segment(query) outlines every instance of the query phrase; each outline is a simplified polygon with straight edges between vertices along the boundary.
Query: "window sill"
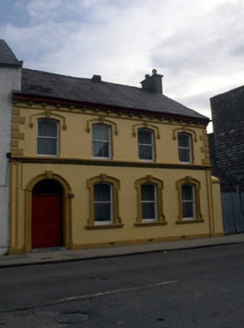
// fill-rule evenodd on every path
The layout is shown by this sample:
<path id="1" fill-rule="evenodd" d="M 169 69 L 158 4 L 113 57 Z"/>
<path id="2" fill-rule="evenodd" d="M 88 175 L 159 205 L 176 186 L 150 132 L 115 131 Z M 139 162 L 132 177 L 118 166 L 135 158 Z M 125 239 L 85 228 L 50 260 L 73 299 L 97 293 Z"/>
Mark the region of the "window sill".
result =
<path id="1" fill-rule="evenodd" d="M 180 161 L 180 164 L 185 165 L 193 165 L 195 163 L 191 162 L 186 162 Z"/>
<path id="2" fill-rule="evenodd" d="M 93 159 L 96 160 L 104 160 L 102 161 L 106 160 L 111 161 L 114 159 L 111 157 L 97 157 L 93 156 Z"/>
<path id="3" fill-rule="evenodd" d="M 59 157 L 59 154 L 38 154 L 35 156 L 42 157 L 50 157 L 48 158 L 52 157 L 55 158 Z"/>
<path id="4" fill-rule="evenodd" d="M 151 163 L 155 163 L 155 159 L 140 159 L 139 157 L 139 161 L 142 162 Z"/>
<path id="5" fill-rule="evenodd" d="M 96 225 L 86 226 L 84 227 L 88 230 L 97 230 L 112 229 L 121 228 L 125 225 L 121 224 L 110 224 L 106 225 Z"/>
<path id="6" fill-rule="evenodd" d="M 139 222 L 134 224 L 135 227 L 143 227 L 154 226 L 158 226 L 167 225 L 168 223 L 164 221 L 165 222 Z"/>
<path id="7" fill-rule="evenodd" d="M 204 221 L 205 220 L 201 219 L 187 220 L 181 219 L 183 220 L 180 220 L 176 221 L 176 224 L 184 224 L 199 223 L 203 223 Z"/>

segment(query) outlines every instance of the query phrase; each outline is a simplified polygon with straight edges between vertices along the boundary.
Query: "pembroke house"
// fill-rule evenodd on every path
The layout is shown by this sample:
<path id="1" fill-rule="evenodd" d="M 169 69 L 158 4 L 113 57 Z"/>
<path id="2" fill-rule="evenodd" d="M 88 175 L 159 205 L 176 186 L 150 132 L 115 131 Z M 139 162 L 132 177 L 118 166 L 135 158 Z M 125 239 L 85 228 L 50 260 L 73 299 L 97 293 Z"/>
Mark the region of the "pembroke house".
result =
<path id="1" fill-rule="evenodd" d="M 218 178 L 212 177 L 206 128 L 209 122 L 208 118 L 164 95 L 162 77 L 155 69 L 139 83 L 137 87 L 106 82 L 98 74 L 90 78 L 71 77 L 47 72 L 21 68 L 21 89 L 12 91 L 11 147 L 8 157 L 10 176 L 10 239 L 9 252 L 13 254 L 28 252 L 36 248 L 64 247 L 70 249 L 132 244 L 217 236 L 223 234 L 221 206 Z"/>

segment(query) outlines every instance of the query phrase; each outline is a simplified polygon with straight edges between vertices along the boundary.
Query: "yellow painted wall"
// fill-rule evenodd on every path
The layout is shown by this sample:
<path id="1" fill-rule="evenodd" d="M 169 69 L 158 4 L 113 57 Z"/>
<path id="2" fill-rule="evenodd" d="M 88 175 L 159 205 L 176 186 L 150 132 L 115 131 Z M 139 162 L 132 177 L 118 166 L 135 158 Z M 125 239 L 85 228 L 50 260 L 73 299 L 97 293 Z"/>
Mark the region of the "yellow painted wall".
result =
<path id="1" fill-rule="evenodd" d="M 75 198 L 71 199 L 72 209 L 72 220 L 71 243 L 70 248 L 80 248 L 113 244 L 124 244 L 211 236 L 223 234 L 219 188 L 216 184 L 212 184 L 210 167 L 202 165 L 208 162 L 209 153 L 207 148 L 206 132 L 203 127 L 192 124 L 188 126 L 184 123 L 164 121 L 153 119 L 149 120 L 155 132 L 156 164 L 169 164 L 168 167 L 134 167 L 139 162 L 138 155 L 137 137 L 132 135 L 137 125 L 148 121 L 145 117 L 122 115 L 86 112 L 77 109 L 57 108 L 53 106 L 44 108 L 40 105 L 27 104 L 18 102 L 14 110 L 14 116 L 19 118 L 19 124 L 13 124 L 13 130 L 20 134 L 13 134 L 12 145 L 12 154 L 15 154 L 15 159 L 11 165 L 11 243 L 10 252 L 15 253 L 26 251 L 27 240 L 30 240 L 30 232 L 27 228 L 27 214 L 29 206 L 26 202 L 26 189 L 32 180 L 41 175 L 45 175 L 47 171 L 59 176 L 68 183 Z M 122 220 L 123 228 L 95 230 L 87 230 L 86 227 L 89 216 L 89 192 L 87 188 L 87 180 L 101 174 L 105 174 L 119 180 L 121 185 L 119 192 L 119 215 Z M 163 197 L 163 211 L 167 225 L 158 226 L 134 227 L 137 215 L 137 193 L 135 187 L 135 181 L 148 175 L 152 176 L 164 182 Z M 37 118 L 49 116 L 60 121 L 60 159 L 70 159 L 70 164 L 58 163 L 25 163 L 24 158 L 44 158 L 36 155 Z M 121 162 L 124 166 L 94 165 L 85 165 L 81 162 L 77 164 L 72 163 L 72 159 L 92 160 L 92 134 L 86 130 L 91 124 L 90 120 L 99 120 L 99 115 L 112 122 L 113 132 L 118 129 L 118 135 L 113 133 L 113 160 Z M 203 222 L 199 223 L 177 224 L 179 212 L 178 193 L 175 182 L 188 176 L 200 182 L 200 203 Z M 179 129 L 189 129 L 193 132 L 194 165 L 189 168 L 179 163 L 177 140 L 174 140 L 174 131 Z M 63 125 L 67 125 L 67 129 L 62 129 Z M 156 139 L 159 133 L 160 138 Z"/>
<path id="2" fill-rule="evenodd" d="M 51 106 L 43 108 L 41 105 L 29 106 L 26 104 L 17 104 L 15 108 L 19 110 L 19 116 L 25 119 L 24 124 L 18 124 L 18 131 L 24 135 L 24 139 L 19 139 L 18 148 L 23 149 L 24 155 L 30 157 L 36 156 L 37 142 L 37 119 L 46 117 L 47 110 L 51 110 L 50 118 L 60 120 L 60 152 L 59 157 L 64 158 L 69 158 L 92 159 L 92 133 L 87 131 L 87 123 L 91 128 L 92 120 L 99 120 L 99 115 L 114 123 L 111 125 L 114 133 L 116 125 L 118 131 L 118 135 L 112 134 L 113 160 L 120 161 L 127 161 L 138 162 L 138 153 L 137 136 L 133 136 L 133 131 L 142 126 L 144 122 L 150 123 L 148 128 L 152 128 L 155 132 L 156 163 L 175 164 L 179 164 L 178 153 L 178 146 L 177 139 L 174 141 L 174 130 L 189 128 L 196 136 L 196 142 L 193 137 L 193 148 L 194 160 L 193 164 L 197 165 L 201 165 L 206 156 L 206 152 L 203 151 L 206 131 L 204 127 L 195 125 L 189 126 L 185 123 L 163 121 L 136 116 L 130 118 L 126 115 L 107 114 L 102 112 L 96 113 L 89 111 L 69 111 Z M 65 120 L 67 127 L 66 131 L 62 129 L 63 119 L 55 115 L 61 115 Z M 156 137 L 159 131 L 159 139 Z"/>

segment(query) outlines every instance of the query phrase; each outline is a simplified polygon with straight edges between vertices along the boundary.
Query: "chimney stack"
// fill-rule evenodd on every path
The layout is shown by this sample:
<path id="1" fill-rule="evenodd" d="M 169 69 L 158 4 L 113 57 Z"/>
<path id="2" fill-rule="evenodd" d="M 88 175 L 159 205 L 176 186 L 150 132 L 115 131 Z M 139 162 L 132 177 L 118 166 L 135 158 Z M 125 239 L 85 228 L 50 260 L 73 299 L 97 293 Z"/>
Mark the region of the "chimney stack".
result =
<path id="1" fill-rule="evenodd" d="M 92 80 L 94 82 L 101 82 L 102 81 L 102 77 L 99 75 L 93 75 Z"/>
<path id="2" fill-rule="evenodd" d="M 145 79 L 141 82 L 142 86 L 142 89 L 146 90 L 152 93 L 158 94 L 162 94 L 163 92 L 162 79 L 163 75 L 157 74 L 157 70 L 153 68 L 152 72 L 152 76 L 151 76 L 148 74 L 145 75 Z"/>

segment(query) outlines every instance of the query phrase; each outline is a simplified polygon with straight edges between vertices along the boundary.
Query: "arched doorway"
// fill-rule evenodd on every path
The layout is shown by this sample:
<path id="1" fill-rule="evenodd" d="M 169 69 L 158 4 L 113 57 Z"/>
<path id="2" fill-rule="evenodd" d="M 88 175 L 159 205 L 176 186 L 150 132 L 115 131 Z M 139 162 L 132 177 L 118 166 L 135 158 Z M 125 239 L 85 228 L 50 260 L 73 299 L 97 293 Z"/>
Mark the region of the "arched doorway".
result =
<path id="1" fill-rule="evenodd" d="M 32 191 L 32 248 L 44 248 L 59 247 L 63 246 L 63 189 L 61 184 L 57 180 L 51 179 L 43 179 L 37 183 L 34 187 Z"/>

